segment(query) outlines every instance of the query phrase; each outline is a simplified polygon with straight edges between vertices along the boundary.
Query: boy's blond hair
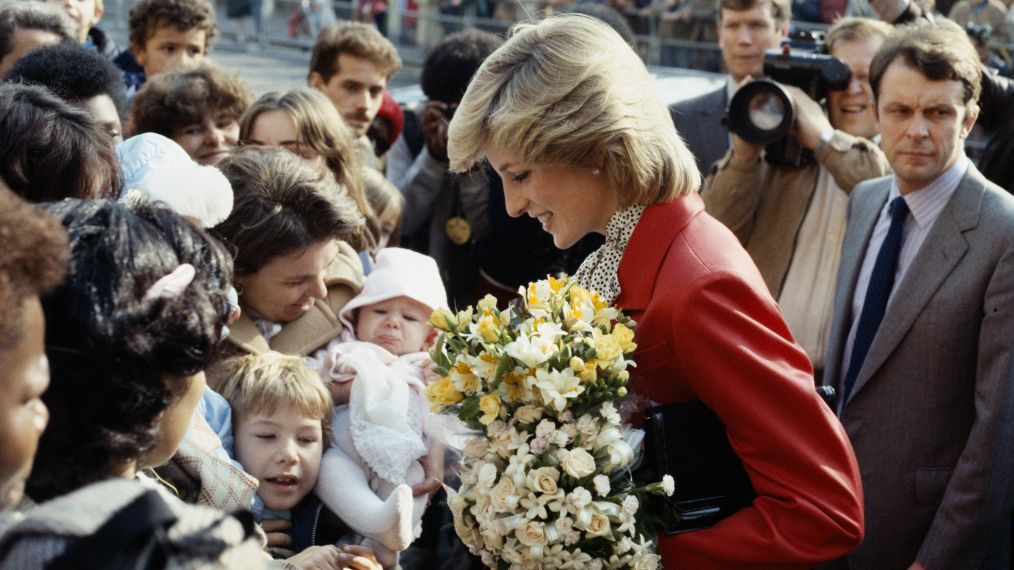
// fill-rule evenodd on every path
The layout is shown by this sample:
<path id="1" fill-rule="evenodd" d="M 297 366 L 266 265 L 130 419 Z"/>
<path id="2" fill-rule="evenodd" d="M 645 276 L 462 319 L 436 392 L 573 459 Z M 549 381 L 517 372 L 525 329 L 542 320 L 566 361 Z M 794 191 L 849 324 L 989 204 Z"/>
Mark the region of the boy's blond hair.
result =
<path id="1" fill-rule="evenodd" d="M 272 414 L 281 407 L 290 406 L 308 417 L 320 420 L 325 447 L 330 440 L 333 403 L 318 374 L 306 366 L 301 358 L 272 351 L 229 358 L 217 364 L 208 372 L 208 384 L 229 402 L 234 414 L 234 422 L 241 416 L 247 414 Z"/>

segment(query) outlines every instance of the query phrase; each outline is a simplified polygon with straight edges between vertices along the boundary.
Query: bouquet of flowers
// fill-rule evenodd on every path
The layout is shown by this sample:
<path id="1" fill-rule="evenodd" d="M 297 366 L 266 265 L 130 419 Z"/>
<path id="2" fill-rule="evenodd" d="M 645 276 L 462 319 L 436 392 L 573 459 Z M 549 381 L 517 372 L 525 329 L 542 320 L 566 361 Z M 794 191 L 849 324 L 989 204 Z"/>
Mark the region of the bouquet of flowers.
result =
<path id="1" fill-rule="evenodd" d="M 566 278 L 548 278 L 519 289 L 523 300 L 500 312 L 492 295 L 456 314 L 445 309 L 436 311 L 429 322 L 442 332 L 432 355 L 442 379 L 427 386 L 427 396 L 433 411 L 454 415 L 474 430 L 462 452 L 459 491 L 447 490 L 457 536 L 490 568 L 617 568 L 652 569 L 660 563 L 641 513 L 645 493 L 672 494 L 672 477 L 638 488 L 630 475 L 641 433 L 623 425 L 615 403 L 624 398 L 634 349 L 634 322 L 603 299 Z"/>

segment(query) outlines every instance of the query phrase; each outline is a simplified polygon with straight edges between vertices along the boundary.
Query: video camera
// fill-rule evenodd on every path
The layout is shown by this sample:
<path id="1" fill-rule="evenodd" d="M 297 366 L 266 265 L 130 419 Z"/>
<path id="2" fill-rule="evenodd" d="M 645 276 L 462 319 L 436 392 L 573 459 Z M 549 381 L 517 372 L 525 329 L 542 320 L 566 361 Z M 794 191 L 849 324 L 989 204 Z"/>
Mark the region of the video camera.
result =
<path id="1" fill-rule="evenodd" d="M 765 145 L 765 160 L 777 166 L 801 169 L 814 161 L 813 153 L 788 134 L 795 121 L 795 103 L 782 84 L 797 86 L 818 103 L 826 97 L 828 91 L 846 89 L 851 79 L 850 70 L 842 60 L 824 53 L 823 33 L 818 32 L 797 32 L 784 42 L 780 49 L 769 50 L 765 53 L 764 74 L 770 79 L 759 79 L 741 87 L 730 101 L 725 120 L 729 130 L 750 144 Z M 803 50 L 792 50 L 793 46 Z"/>

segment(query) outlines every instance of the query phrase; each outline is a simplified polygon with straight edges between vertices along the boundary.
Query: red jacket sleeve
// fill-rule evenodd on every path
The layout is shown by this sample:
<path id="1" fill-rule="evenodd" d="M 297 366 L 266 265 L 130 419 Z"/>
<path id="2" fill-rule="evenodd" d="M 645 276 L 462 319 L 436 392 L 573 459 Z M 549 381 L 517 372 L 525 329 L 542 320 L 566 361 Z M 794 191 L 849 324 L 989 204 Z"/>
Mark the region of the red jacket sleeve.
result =
<path id="1" fill-rule="evenodd" d="M 845 432 L 834 415 L 815 393 L 810 363 L 802 349 L 794 343 L 778 309 L 761 282 L 753 285 L 729 271 L 704 272 L 685 285 L 671 306 L 671 328 L 676 374 L 703 403 L 716 412 L 725 424 L 732 447 L 741 458 L 758 495 L 753 504 L 709 529 L 668 537 L 661 535 L 659 549 L 666 568 L 808 568 L 843 555 L 858 546 L 863 534 L 863 501 L 857 464 Z"/>

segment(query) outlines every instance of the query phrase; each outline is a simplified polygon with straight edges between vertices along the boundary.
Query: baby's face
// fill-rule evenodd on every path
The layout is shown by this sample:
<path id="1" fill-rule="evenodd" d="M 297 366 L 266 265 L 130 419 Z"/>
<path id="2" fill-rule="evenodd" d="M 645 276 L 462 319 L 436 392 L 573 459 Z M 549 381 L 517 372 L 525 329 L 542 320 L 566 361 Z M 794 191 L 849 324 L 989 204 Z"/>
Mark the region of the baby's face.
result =
<path id="1" fill-rule="evenodd" d="M 316 482 L 323 450 L 321 420 L 308 417 L 292 407 L 281 407 L 272 414 L 243 414 L 237 417 L 235 440 L 235 451 L 237 459 L 248 473 L 257 478 L 260 484 L 258 494 L 268 508 L 275 510 L 289 510 L 296 506 L 313 488 Z"/>
<path id="2" fill-rule="evenodd" d="M 432 312 L 426 305 L 403 296 L 362 307 L 358 311 L 356 334 L 359 340 L 376 344 L 398 356 L 426 350 L 435 330 L 427 322 Z"/>

